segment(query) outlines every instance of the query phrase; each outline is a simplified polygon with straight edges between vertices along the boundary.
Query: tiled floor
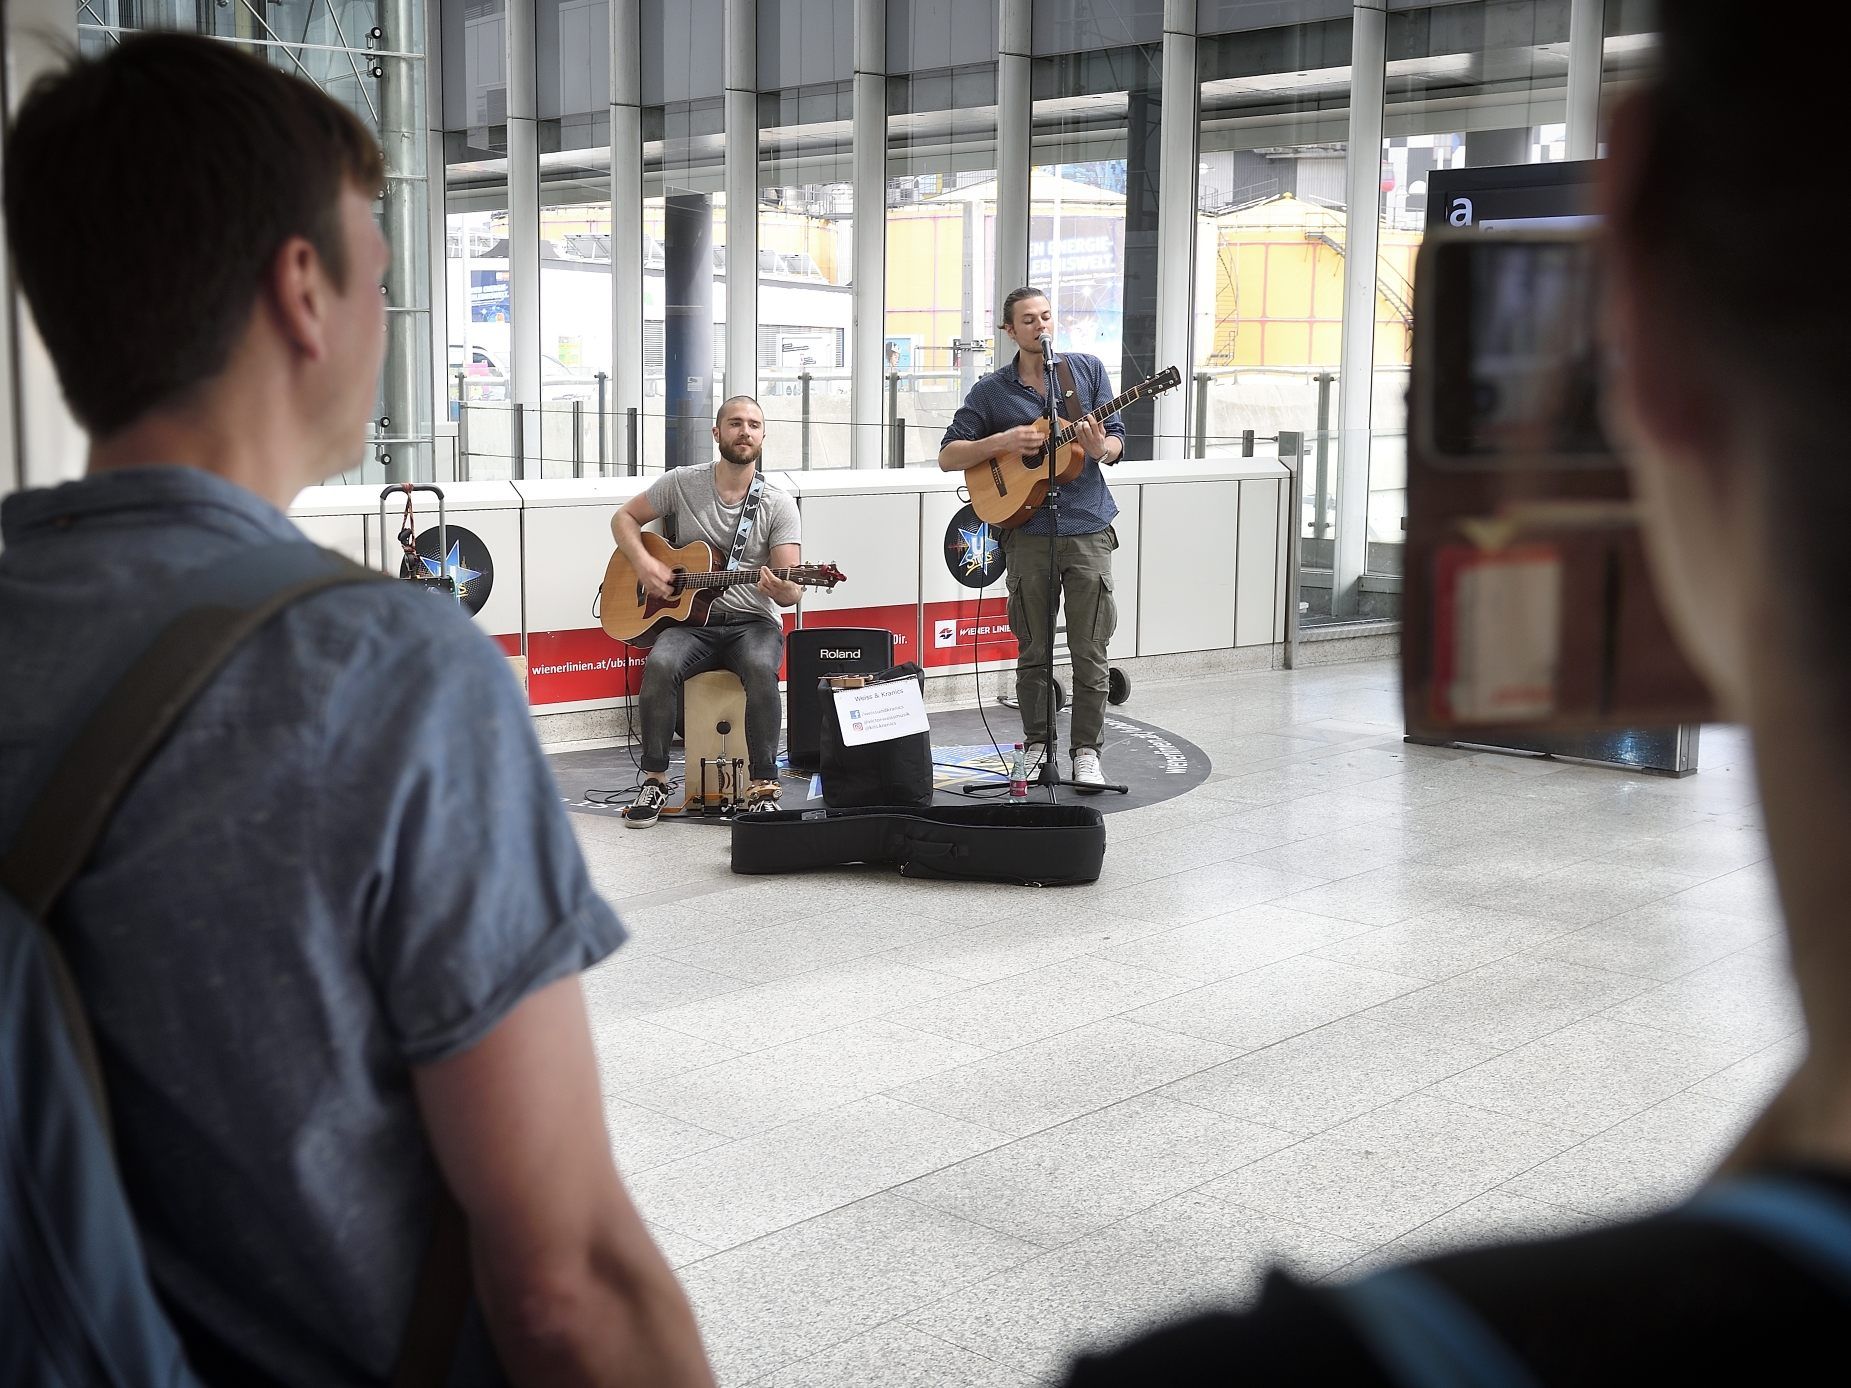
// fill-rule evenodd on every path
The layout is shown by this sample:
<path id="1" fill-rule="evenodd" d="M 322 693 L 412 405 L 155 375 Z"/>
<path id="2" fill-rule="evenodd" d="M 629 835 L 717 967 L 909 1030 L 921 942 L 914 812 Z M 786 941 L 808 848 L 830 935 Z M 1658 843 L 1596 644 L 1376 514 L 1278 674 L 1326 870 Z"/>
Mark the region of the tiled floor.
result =
<path id="1" fill-rule="evenodd" d="M 1211 781 L 1185 798 L 1109 817 L 1106 873 L 1095 886 L 1055 891 L 910 882 L 869 871 L 751 880 L 728 875 L 725 832 L 670 824 L 637 834 L 610 820 L 574 817 L 598 882 L 632 927 L 632 942 L 588 979 L 614 1145 L 633 1192 L 692 1294 L 724 1385 L 995 1388 L 1043 1382 L 1076 1346 L 1110 1340 L 1154 1316 L 1248 1293 L 1273 1260 L 1318 1278 L 1489 1236 L 1566 1231 L 1676 1197 L 1729 1143 L 1797 1059 L 1796 1024 L 1744 740 L 1729 730 L 1705 730 L 1699 775 L 1680 782 L 1402 744 L 1395 667 L 1370 664 L 1139 684 L 1134 712 L 1199 744 L 1216 764 Z"/>

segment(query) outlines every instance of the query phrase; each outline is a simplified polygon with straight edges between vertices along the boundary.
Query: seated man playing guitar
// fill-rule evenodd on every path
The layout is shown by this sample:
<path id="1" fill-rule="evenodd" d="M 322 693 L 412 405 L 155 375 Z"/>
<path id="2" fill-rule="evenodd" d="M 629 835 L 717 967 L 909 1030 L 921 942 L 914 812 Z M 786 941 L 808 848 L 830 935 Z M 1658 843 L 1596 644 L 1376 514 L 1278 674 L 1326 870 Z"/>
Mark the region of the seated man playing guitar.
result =
<path id="1" fill-rule="evenodd" d="M 1067 638 L 1074 678 L 1071 737 L 1073 780 L 1082 785 L 1105 785 L 1100 755 L 1108 681 L 1106 650 L 1116 624 L 1111 571 L 1117 540 L 1111 524 L 1118 511 L 1100 468 L 1119 461 L 1126 432 L 1116 413 L 1078 420 L 1072 435 L 1086 453 L 1082 471 L 1062 487 L 1056 554 L 1060 590 L 1051 592 L 1045 548 L 1052 518 L 1039 508 L 1020 528 L 1004 530 L 1009 625 L 1019 644 L 1016 689 L 1032 779 L 1044 758 L 1054 709 L 1046 675 L 1047 608 L 1066 600 Z M 1037 455 L 1047 432 L 1037 427 L 1047 410 L 1043 338 L 1052 333 L 1054 312 L 1044 291 L 1026 286 L 1010 292 L 1002 307 L 1002 329 L 1019 348 L 1012 361 L 976 382 L 942 438 L 939 465 L 944 471 L 966 471 L 1000 455 Z M 1113 397 L 1104 365 L 1095 355 L 1063 353 L 1061 389 L 1078 395 L 1073 416 L 1093 412 Z"/>
<path id="2" fill-rule="evenodd" d="M 626 825 L 641 828 L 655 823 L 666 801 L 669 751 L 685 679 L 709 669 L 724 668 L 740 676 L 747 696 L 746 735 L 749 763 L 748 810 L 775 810 L 779 793 L 776 755 L 781 718 L 778 684 L 784 637 L 775 606 L 794 607 L 802 593 L 800 585 L 771 571 L 798 564 L 801 532 L 798 509 L 788 493 L 764 483 L 757 469 L 766 431 L 763 413 L 754 398 L 740 394 L 721 404 L 713 431 L 721 460 L 707 465 L 670 469 L 613 515 L 612 534 L 643 587 L 655 598 L 667 600 L 676 594 L 675 572 L 645 548 L 641 526 L 661 517 L 672 517 L 679 543 L 703 539 L 728 568 L 757 570 L 757 584 L 727 586 L 706 610 L 706 625 L 672 625 L 656 637 L 647 659 L 640 700 L 643 786 L 624 815 Z"/>

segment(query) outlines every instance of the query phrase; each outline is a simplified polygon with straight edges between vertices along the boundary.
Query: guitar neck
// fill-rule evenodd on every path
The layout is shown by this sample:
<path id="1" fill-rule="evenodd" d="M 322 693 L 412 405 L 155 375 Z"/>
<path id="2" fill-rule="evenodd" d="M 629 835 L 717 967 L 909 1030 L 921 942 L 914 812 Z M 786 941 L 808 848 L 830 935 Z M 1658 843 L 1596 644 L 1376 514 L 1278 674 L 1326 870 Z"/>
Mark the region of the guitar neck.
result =
<path id="1" fill-rule="evenodd" d="M 744 584 L 756 584 L 760 578 L 759 570 L 755 569 L 694 572 L 684 572 L 677 576 L 681 586 L 689 588 L 722 588 Z M 775 568 L 770 571 L 776 578 L 801 582 L 805 573 L 803 566 L 782 568 Z"/>
<path id="2" fill-rule="evenodd" d="M 1081 419 L 1067 424 L 1057 436 L 1058 443 L 1064 445 L 1072 441 L 1076 435 L 1078 424 L 1089 420 L 1101 420 L 1131 404 L 1150 393 L 1151 381 L 1146 381 L 1126 391 L 1105 404 L 1083 415 Z"/>

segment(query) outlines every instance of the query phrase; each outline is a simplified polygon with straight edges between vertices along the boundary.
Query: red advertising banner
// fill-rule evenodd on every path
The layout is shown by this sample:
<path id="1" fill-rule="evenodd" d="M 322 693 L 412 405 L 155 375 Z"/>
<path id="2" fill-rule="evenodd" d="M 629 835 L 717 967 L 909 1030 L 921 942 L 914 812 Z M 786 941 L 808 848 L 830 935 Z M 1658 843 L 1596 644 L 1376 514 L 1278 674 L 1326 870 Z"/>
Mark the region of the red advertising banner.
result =
<path id="1" fill-rule="evenodd" d="M 1005 597 L 999 586 L 995 592 L 925 605 L 925 638 L 922 665 L 928 668 L 971 664 L 974 650 L 977 663 L 1015 660 L 1019 649 L 1007 621 Z"/>
<path id="2" fill-rule="evenodd" d="M 529 701 L 533 706 L 622 697 L 639 689 L 647 651 L 623 646 L 607 635 L 600 627 L 566 631 L 529 633 L 528 644 Z M 518 639 L 498 638 L 504 643 L 515 641 L 511 653 L 518 653 Z"/>

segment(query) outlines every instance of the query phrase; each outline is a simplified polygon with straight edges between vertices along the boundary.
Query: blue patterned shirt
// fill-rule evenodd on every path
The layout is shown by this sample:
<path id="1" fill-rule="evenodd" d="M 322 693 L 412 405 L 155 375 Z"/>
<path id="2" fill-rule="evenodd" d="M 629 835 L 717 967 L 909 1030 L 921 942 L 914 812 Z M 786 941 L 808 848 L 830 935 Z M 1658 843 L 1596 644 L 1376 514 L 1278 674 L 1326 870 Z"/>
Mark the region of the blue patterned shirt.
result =
<path id="1" fill-rule="evenodd" d="M 976 441 L 1005 430 L 1045 417 L 1045 395 L 1021 383 L 1014 357 L 1005 365 L 977 380 L 942 438 L 941 448 L 955 441 Z M 1106 484 L 1099 461 L 1088 458 L 1078 478 L 1061 486 L 1059 534 L 1084 535 L 1106 530 L 1119 510 Z M 1082 411 L 1089 412 L 1115 395 L 1103 364 L 1096 356 L 1071 352 L 1063 358 L 1070 366 Z M 1047 535 L 1051 524 L 1046 510 L 1038 510 L 1021 529 L 1022 533 Z M 1116 412 L 1103 420 L 1107 434 L 1123 439 L 1126 431 Z"/>

